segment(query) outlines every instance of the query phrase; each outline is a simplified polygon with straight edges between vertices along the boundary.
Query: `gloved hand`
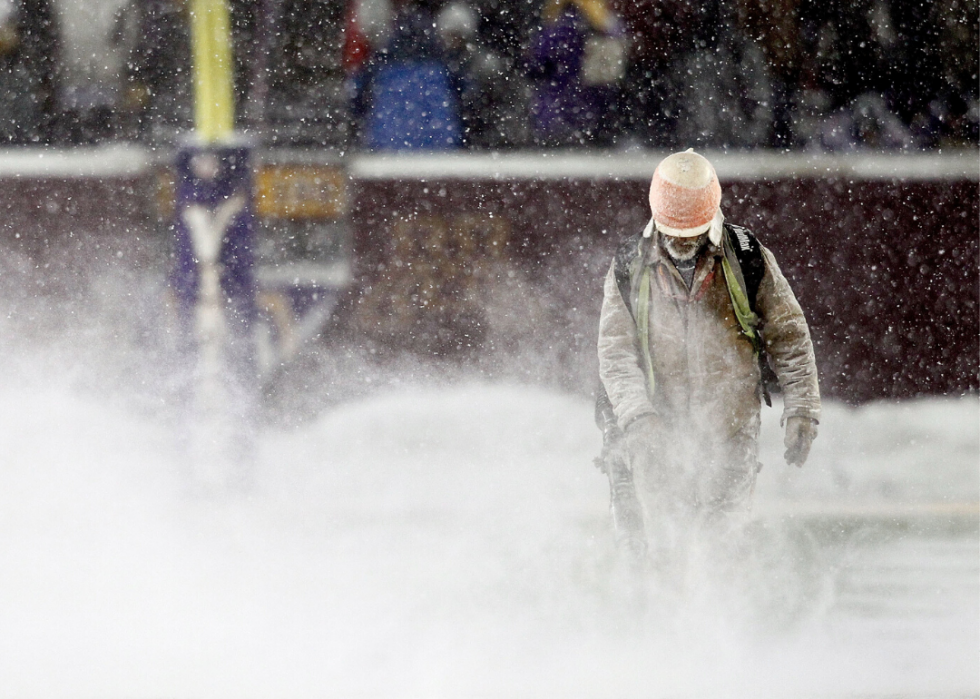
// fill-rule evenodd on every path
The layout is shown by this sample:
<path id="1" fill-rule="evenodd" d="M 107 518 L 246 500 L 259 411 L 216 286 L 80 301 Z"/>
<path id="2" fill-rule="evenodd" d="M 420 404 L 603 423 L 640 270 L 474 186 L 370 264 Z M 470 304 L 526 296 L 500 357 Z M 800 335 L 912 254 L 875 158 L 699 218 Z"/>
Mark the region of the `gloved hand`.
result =
<path id="1" fill-rule="evenodd" d="M 656 447 L 655 440 L 659 424 L 659 417 L 651 412 L 637 418 L 627 425 L 625 433 L 627 452 L 632 463 L 653 451 Z"/>
<path id="2" fill-rule="evenodd" d="M 784 456 L 787 464 L 801 467 L 806 461 L 813 441 L 817 435 L 817 422 L 809 417 L 793 416 L 786 419 L 784 443 L 786 450 Z"/>

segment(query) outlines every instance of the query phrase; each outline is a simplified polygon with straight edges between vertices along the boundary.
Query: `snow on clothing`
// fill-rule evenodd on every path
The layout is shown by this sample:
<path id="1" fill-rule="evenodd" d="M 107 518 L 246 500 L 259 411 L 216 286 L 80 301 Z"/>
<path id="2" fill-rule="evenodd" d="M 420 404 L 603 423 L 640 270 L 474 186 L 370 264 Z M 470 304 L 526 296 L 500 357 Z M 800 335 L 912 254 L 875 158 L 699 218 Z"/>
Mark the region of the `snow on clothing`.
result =
<path id="1" fill-rule="evenodd" d="M 709 241 L 699 255 L 690 289 L 661 245 L 661 235 L 654 227 L 645 262 L 650 266 L 649 340 L 655 386 L 650 396 L 635 322 L 616 284 L 614 261 L 605 282 L 598 343 L 600 376 L 621 429 L 627 430 L 635 420 L 650 415 L 647 455 L 632 455 L 632 467 L 641 499 L 658 510 L 687 503 L 696 509 L 723 511 L 747 509 L 758 468 L 757 455 L 760 402 L 760 371 L 751 342 L 746 339 L 737 320 L 722 269 L 723 249 Z M 783 418 L 798 416 L 819 420 L 820 402 L 814 354 L 806 321 L 794 295 L 771 253 L 763 247 L 766 271 L 757 294 L 756 310 L 764 321 L 764 342 L 783 390 L 785 408 Z M 632 307 L 636 309 L 637 285 L 632 285 Z"/>

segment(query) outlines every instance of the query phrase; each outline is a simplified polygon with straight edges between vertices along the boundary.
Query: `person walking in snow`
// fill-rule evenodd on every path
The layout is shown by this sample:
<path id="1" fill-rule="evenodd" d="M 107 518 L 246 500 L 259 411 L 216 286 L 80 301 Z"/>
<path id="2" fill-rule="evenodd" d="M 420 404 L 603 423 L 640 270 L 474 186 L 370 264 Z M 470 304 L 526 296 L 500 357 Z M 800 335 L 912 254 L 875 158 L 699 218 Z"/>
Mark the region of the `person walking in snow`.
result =
<path id="1" fill-rule="evenodd" d="M 723 541 L 747 515 L 756 478 L 761 400 L 770 401 L 763 375 L 773 372 L 784 397 L 785 460 L 801 467 L 806 460 L 820 419 L 820 399 L 814 352 L 804 314 L 774 257 L 747 229 L 727 223 L 720 209 L 721 189 L 714 168 L 707 159 L 691 150 L 664 158 L 655 171 L 650 190 L 652 218 L 643 232 L 621 245 L 605 279 L 598 340 L 599 371 L 603 391 L 597 404 L 597 418 L 605 433 L 607 466 L 613 491 L 613 513 L 619 539 L 627 541 L 635 563 L 660 567 L 682 562 L 691 542 L 701 536 Z"/>

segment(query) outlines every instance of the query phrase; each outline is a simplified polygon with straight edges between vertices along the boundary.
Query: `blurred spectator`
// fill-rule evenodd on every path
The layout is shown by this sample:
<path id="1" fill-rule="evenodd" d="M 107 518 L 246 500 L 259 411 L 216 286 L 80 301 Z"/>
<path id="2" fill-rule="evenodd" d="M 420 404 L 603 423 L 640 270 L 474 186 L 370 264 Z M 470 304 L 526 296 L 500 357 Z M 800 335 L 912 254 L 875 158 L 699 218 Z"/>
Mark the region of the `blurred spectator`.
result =
<path id="1" fill-rule="evenodd" d="M 374 148 L 503 148 L 528 145 L 573 146 L 756 148 L 760 147 L 829 149 L 976 146 L 980 137 L 980 97 L 978 93 L 978 0 L 647 0 L 230 0 L 239 122 L 273 145 L 345 145 L 351 142 Z M 120 66 L 121 90 L 104 78 L 99 95 L 62 71 L 59 113 L 55 108 L 58 43 L 52 0 L 0 0 L 0 142 L 91 141 L 115 124 L 124 136 L 168 141 L 193 125 L 188 0 L 124 0 L 109 41 L 118 56 L 99 59 Z M 79 56 L 89 56 L 82 28 L 60 37 Z"/>
<path id="2" fill-rule="evenodd" d="M 870 92 L 883 93 L 888 87 L 887 71 L 892 37 L 890 13 L 887 6 L 875 0 L 825 0 L 821 2 L 810 2 L 800 5 L 804 52 L 812 58 L 806 63 L 807 74 L 801 78 L 808 86 L 825 91 L 830 96 L 833 109 L 847 106 L 859 95 Z"/>
<path id="3" fill-rule="evenodd" d="M 791 120 L 798 128 L 790 145 L 831 150 L 845 150 L 856 147 L 907 148 L 922 142 L 908 127 L 906 116 L 916 111 L 907 98 L 909 83 L 921 83 L 921 76 L 913 75 L 904 64 L 908 61 L 929 63 L 927 54 L 907 55 L 901 28 L 910 16 L 902 13 L 912 4 L 885 0 L 859 0 L 853 3 L 834 0 L 825 4 L 803 3 L 800 11 L 804 33 L 803 52 L 811 58 L 801 66 L 795 102 L 798 110 Z M 819 104 L 822 115 L 815 110 Z"/>
<path id="4" fill-rule="evenodd" d="M 937 95 L 937 78 L 941 75 L 940 46 L 938 31 L 932 16 L 932 3 L 906 2 L 894 0 L 888 5 L 894 31 L 897 38 L 890 74 L 890 89 L 896 110 L 905 123 L 913 124 L 921 122 L 915 127 L 925 141 L 932 141 L 933 125 L 922 123 L 922 119 L 930 114 L 930 104 Z M 971 53 L 976 50 L 975 46 L 970 49 Z"/>
<path id="5" fill-rule="evenodd" d="M 827 117 L 831 112 L 831 99 L 829 94 L 825 91 L 815 87 L 798 88 L 792 99 L 789 111 L 789 142 L 787 146 L 793 148 L 814 148 L 820 137 L 824 122 Z"/>
<path id="6" fill-rule="evenodd" d="M 58 1 L 59 30 L 58 113 L 56 136 L 57 141 L 71 144 L 94 143 L 106 140 L 116 135 L 116 117 L 123 88 L 123 77 L 129 56 L 116 42 L 117 23 L 120 2 L 109 3 L 107 8 L 104 4 Z"/>
<path id="7" fill-rule="evenodd" d="M 980 84 L 978 64 L 978 47 L 980 43 L 980 10 L 977 0 L 940 0 L 933 5 L 931 19 L 937 26 L 939 62 L 941 67 L 941 79 L 936 100 L 930 103 L 930 111 L 938 116 L 941 125 L 938 131 L 938 138 L 931 144 L 955 146 L 975 145 L 980 137 L 978 90 Z"/>
<path id="8" fill-rule="evenodd" d="M 482 44 L 516 64 L 525 58 L 531 37 L 540 24 L 540 13 L 542 0 L 471 0 L 470 4 L 477 12 L 479 19 L 478 33 Z"/>
<path id="9" fill-rule="evenodd" d="M 553 146 L 589 144 L 607 140 L 611 135 L 607 129 L 614 109 L 620 82 L 625 73 L 625 39 L 622 26 L 618 18 L 602 0 L 547 0 L 542 12 L 542 28 L 532 40 L 528 58 L 529 75 L 534 81 L 534 100 L 531 111 L 531 122 L 535 140 L 540 145 Z"/>
<path id="10" fill-rule="evenodd" d="M 111 42 L 127 56 L 124 71 L 124 88 L 120 103 L 120 119 L 123 130 L 128 136 L 153 140 L 172 141 L 179 130 L 189 130 L 193 124 L 193 107 L 189 15 L 189 0 L 130 0 L 119 12 Z"/>
<path id="11" fill-rule="evenodd" d="M 499 54 L 481 42 L 478 32 L 479 17 L 474 9 L 464 1 L 454 1 L 444 6 L 437 16 L 436 25 L 445 61 L 459 96 L 464 146 L 490 149 L 522 144 L 527 141 L 527 101 L 525 97 L 525 82 L 515 73 L 513 60 Z"/>
<path id="12" fill-rule="evenodd" d="M 860 146 L 876 150 L 908 149 L 915 145 L 915 141 L 908 127 L 903 124 L 899 117 L 890 111 L 883 96 L 875 93 L 867 93 L 856 98 L 852 104 L 851 109 L 855 139 Z"/>
<path id="13" fill-rule="evenodd" d="M 349 98 L 345 90 L 344 49 L 344 3 L 319 0 L 277 0 L 264 5 L 277 5 L 278 9 L 272 32 L 273 40 L 269 42 L 271 80 L 267 109 L 267 141 L 271 144 L 344 145 L 348 142 Z"/>
<path id="14" fill-rule="evenodd" d="M 342 5 L 315 0 L 229 0 L 233 48 L 237 124 L 256 130 L 270 145 L 295 144 L 337 145 L 345 142 L 348 110 L 341 59 L 342 40 Z M 193 86 L 190 31 L 190 0 L 129 0 L 118 13 L 110 44 L 126 57 L 118 120 L 125 136 L 168 142 L 193 127 Z"/>
<path id="15" fill-rule="evenodd" d="M 462 127 L 458 100 L 436 36 L 434 20 L 429 8 L 409 2 L 396 12 L 392 37 L 387 47 L 377 52 L 365 67 L 366 75 L 364 89 L 369 98 L 362 142 L 369 148 L 383 150 L 426 149 L 452 149 L 462 146 Z"/>
<path id="16" fill-rule="evenodd" d="M 227 0 L 229 7 L 232 39 L 234 68 L 233 76 L 236 102 L 236 114 L 244 118 L 247 104 L 257 80 L 257 73 L 260 54 L 267 53 L 272 49 L 272 45 L 260 31 L 264 13 L 272 4 L 266 0 Z"/>
<path id="17" fill-rule="evenodd" d="M 58 57 L 57 33 L 52 6 L 48 0 L 0 0 L 0 143 L 35 143 L 49 141 L 52 136 L 55 111 L 55 74 Z"/>
<path id="18" fill-rule="evenodd" d="M 344 69 L 350 75 L 357 75 L 363 69 L 364 65 L 373 54 L 387 45 L 393 30 L 393 11 L 391 0 L 350 0 L 346 11 L 343 56 Z"/>
<path id="19" fill-rule="evenodd" d="M 681 144 L 706 148 L 756 148 L 768 146 L 772 140 L 773 120 L 773 87 L 764 54 L 757 44 L 740 31 L 734 13 L 722 5 L 713 29 L 706 30 L 696 49 L 687 53 L 685 58 L 673 67 L 670 79 L 678 91 L 676 137 Z"/>
<path id="20" fill-rule="evenodd" d="M 737 0 L 737 24 L 743 36 L 754 41 L 762 52 L 771 85 L 772 128 L 768 144 L 774 147 L 789 147 L 793 145 L 792 120 L 793 107 L 796 100 L 802 62 L 803 36 L 800 18 L 800 0 Z"/>
<path id="21" fill-rule="evenodd" d="M 625 82 L 625 105 L 626 127 L 637 144 L 642 146 L 671 147 L 678 145 L 675 136 L 681 85 L 676 84 L 677 76 L 670 67 L 683 63 L 699 44 L 699 28 L 709 24 L 709 4 L 695 0 L 619 0 L 618 6 L 623 14 L 629 38 L 629 58 Z"/>
<path id="22" fill-rule="evenodd" d="M 361 139 L 360 129 L 366 119 L 369 107 L 369 81 L 374 57 L 387 46 L 391 38 L 394 24 L 394 11 L 390 0 L 350 0 L 346 12 L 344 33 L 343 64 L 346 77 L 347 91 L 351 104 L 352 128 L 352 140 L 358 143 Z"/>
<path id="23" fill-rule="evenodd" d="M 890 111 L 883 96 L 870 92 L 856 98 L 851 105 L 843 107 L 824 119 L 807 144 L 810 149 L 832 151 L 846 151 L 863 149 L 882 150 L 908 149 L 914 146 L 916 142 L 909 128 L 903 124 L 899 117 Z"/>

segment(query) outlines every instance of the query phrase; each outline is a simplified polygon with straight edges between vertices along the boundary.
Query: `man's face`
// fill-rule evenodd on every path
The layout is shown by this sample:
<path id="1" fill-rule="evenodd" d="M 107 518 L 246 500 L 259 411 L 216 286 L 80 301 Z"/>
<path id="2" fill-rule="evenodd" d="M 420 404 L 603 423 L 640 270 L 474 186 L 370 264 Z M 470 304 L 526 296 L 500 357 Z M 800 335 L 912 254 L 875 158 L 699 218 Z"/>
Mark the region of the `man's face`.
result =
<path id="1" fill-rule="evenodd" d="M 707 240 L 708 236 L 707 231 L 697 236 L 684 238 L 680 237 L 668 236 L 663 236 L 663 243 L 665 248 L 672 258 L 679 260 L 687 260 L 692 258 L 698 254 Z"/>

